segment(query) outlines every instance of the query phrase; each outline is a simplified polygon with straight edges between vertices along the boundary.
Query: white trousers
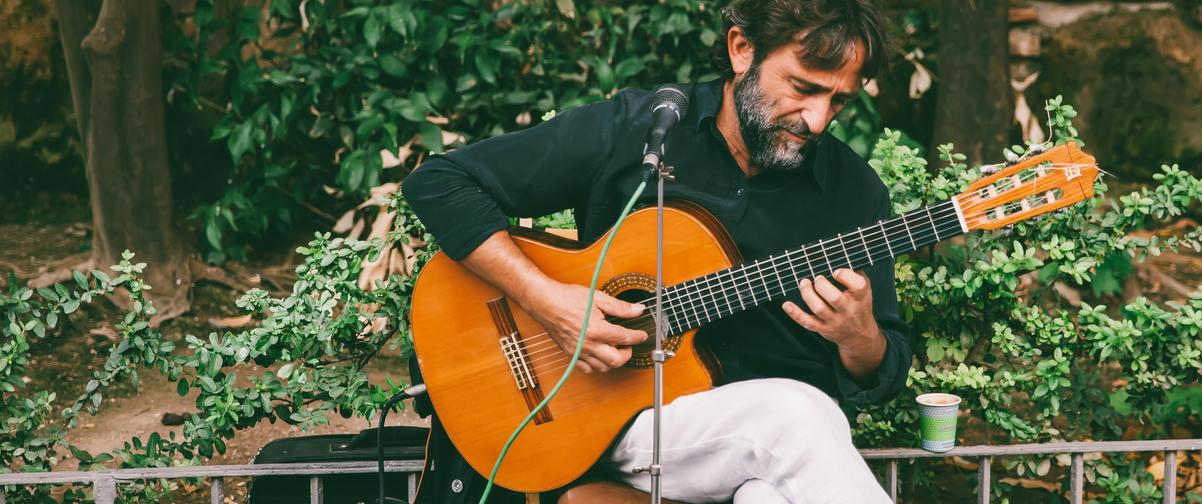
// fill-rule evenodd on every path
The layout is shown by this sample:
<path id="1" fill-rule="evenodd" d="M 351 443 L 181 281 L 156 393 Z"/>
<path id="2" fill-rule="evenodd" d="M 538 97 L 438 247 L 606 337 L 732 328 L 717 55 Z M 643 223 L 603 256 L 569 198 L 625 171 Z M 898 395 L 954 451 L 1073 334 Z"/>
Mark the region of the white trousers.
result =
<path id="1" fill-rule="evenodd" d="M 663 407 L 661 463 L 663 467 L 662 490 L 663 498 L 694 503 L 719 502 L 734 499 L 735 504 L 816 503 L 887 504 L 891 501 L 853 445 L 847 420 L 833 399 L 811 385 L 788 379 L 761 379 L 734 383 L 703 392 L 681 397 Z M 631 470 L 651 464 L 653 440 L 653 410 L 642 411 L 612 451 L 611 463 L 628 485 L 649 492 L 651 477 L 646 473 L 633 474 Z"/>

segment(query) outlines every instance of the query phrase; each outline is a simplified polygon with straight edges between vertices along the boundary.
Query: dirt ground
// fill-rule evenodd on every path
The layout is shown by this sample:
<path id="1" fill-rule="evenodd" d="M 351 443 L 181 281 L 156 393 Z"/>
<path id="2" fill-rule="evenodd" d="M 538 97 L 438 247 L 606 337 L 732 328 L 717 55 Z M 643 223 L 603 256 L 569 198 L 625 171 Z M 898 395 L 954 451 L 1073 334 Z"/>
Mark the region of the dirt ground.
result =
<path id="1" fill-rule="evenodd" d="M 196 411 L 195 393 L 180 397 L 173 382 L 153 369 L 140 371 L 137 391 L 128 384 L 117 384 L 105 392 L 105 398 L 97 416 L 82 416 L 80 426 L 69 433 L 67 441 L 96 455 L 120 448 L 135 436 L 144 440 L 152 433 L 182 435 L 182 426 L 164 426 L 164 415 L 186 415 Z M 86 202 L 65 194 L 34 196 L 21 223 L 10 212 L 8 221 L 0 220 L 0 286 L 6 283 L 10 270 L 22 279 L 39 274 L 60 261 L 87 250 L 89 237 Z M 112 342 L 105 334 L 121 316 L 117 308 L 105 300 L 98 300 L 64 321 L 60 334 L 33 342 L 26 391 L 49 389 L 57 392 L 59 407 L 65 407 L 82 392 L 94 369 L 102 365 Z M 250 462 L 262 446 L 274 439 L 319 434 L 356 433 L 371 426 L 365 418 L 346 419 L 334 413 L 327 424 L 305 432 L 300 427 L 279 421 L 273 424 L 265 422 L 240 432 L 227 443 L 227 452 L 215 456 L 206 464 L 242 464 Z M 202 337 L 218 329 L 211 321 L 242 314 L 233 302 L 242 293 L 223 285 L 203 281 L 194 286 L 192 310 L 178 318 L 165 322 L 160 328 L 166 339 L 181 342 L 187 333 Z M 408 380 L 407 364 L 396 351 L 378 354 L 367 370 L 373 383 L 382 383 L 387 376 L 397 381 Z M 312 230 L 297 230 L 295 243 L 272 250 L 258 251 L 247 265 L 247 269 L 290 261 L 291 250 L 311 236 Z M 197 487 L 186 485 L 177 494 L 181 502 L 209 502 L 207 486 Z M 408 408 L 389 414 L 388 425 L 428 425 Z M 226 481 L 228 502 L 245 502 L 247 486 L 244 478 Z M 65 455 L 54 469 L 60 471 L 76 470 L 79 463 L 64 450 Z M 268 369 L 251 364 L 240 371 L 245 376 L 264 374 Z"/>

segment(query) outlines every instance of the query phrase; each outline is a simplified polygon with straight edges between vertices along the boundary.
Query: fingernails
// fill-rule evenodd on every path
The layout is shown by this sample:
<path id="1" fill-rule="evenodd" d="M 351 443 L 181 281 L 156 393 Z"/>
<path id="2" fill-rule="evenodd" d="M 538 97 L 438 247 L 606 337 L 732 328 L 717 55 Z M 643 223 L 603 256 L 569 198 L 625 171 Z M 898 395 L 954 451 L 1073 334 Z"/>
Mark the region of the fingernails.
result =
<path id="1" fill-rule="evenodd" d="M 640 312 L 644 311 L 645 310 L 645 306 L 641 303 L 637 303 L 632 305 L 632 308 Z"/>

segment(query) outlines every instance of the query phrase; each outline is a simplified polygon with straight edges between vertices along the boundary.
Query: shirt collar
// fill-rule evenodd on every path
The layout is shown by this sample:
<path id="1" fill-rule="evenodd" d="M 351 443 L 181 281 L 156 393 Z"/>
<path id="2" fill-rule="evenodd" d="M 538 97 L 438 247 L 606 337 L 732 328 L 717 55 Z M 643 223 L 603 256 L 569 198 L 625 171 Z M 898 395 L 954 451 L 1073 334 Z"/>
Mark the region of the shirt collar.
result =
<path id="1" fill-rule="evenodd" d="M 721 137 L 721 133 L 716 129 L 716 118 L 722 102 L 724 79 L 719 78 L 696 86 L 693 99 L 696 112 L 696 126 L 699 131 L 705 131 L 704 126 L 708 120 L 715 125 L 715 133 Z M 825 131 L 820 137 L 811 154 L 805 162 L 807 166 L 800 171 L 811 175 L 820 190 L 826 191 L 829 178 L 829 170 L 831 153 L 829 133 Z"/>

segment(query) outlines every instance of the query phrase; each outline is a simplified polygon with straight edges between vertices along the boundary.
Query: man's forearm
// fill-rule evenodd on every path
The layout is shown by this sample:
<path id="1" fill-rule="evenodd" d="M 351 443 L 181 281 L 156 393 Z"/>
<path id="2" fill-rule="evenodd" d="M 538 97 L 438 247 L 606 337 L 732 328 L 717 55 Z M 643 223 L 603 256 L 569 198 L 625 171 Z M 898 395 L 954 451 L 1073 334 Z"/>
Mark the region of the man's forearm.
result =
<path id="1" fill-rule="evenodd" d="M 874 332 L 870 334 L 839 345 L 839 353 L 841 361 L 846 369 L 856 381 L 862 384 L 873 382 L 873 377 L 884 358 L 887 346 L 887 341 L 879 327 L 874 325 Z"/>
<path id="2" fill-rule="evenodd" d="M 506 294 L 524 308 L 528 308 L 527 304 L 530 300 L 533 291 L 546 286 L 554 281 L 539 269 L 513 242 L 507 231 L 502 230 L 493 234 L 463 259 L 459 263 L 475 274 Z"/>

